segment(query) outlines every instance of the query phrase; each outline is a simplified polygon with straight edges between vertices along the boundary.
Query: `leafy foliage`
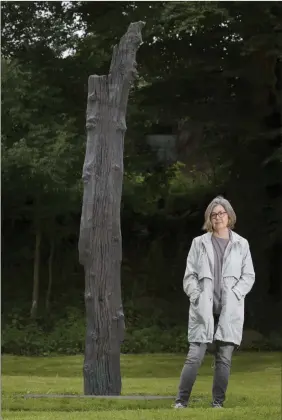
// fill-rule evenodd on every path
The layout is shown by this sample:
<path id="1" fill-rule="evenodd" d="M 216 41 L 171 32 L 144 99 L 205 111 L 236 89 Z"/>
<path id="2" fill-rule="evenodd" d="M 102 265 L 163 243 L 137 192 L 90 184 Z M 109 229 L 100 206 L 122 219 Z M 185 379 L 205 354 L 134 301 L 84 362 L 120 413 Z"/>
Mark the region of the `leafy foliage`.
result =
<path id="1" fill-rule="evenodd" d="M 84 350 L 84 318 L 80 312 L 75 308 L 68 308 L 66 316 L 55 323 L 51 329 L 47 329 L 38 323 L 26 323 L 21 317 L 14 317 L 11 323 L 4 326 L 2 333 L 2 352 L 18 355 L 29 355 L 46 356 L 52 354 L 81 354 Z M 152 325 L 152 320 L 143 316 L 142 322 L 147 322 L 147 326 L 143 326 L 133 323 L 126 331 L 125 339 L 122 345 L 122 353 L 182 353 L 186 352 L 187 346 L 187 327 L 184 325 L 170 327 L 166 326 Z M 252 351 L 278 351 L 281 347 L 281 334 L 272 331 L 266 337 L 262 336 L 257 341 L 249 339 L 244 342 L 241 349 Z"/>

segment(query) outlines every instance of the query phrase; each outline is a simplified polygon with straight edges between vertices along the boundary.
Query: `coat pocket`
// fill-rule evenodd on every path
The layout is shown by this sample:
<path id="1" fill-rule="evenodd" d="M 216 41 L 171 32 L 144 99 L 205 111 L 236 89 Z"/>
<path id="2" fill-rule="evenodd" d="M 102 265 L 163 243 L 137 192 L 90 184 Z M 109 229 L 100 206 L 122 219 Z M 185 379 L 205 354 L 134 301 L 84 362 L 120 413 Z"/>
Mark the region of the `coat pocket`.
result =
<path id="1" fill-rule="evenodd" d="M 232 289 L 238 282 L 238 278 L 233 275 L 229 275 L 231 276 L 224 276 L 223 279 L 223 287 L 224 289 L 228 289 L 232 290 Z"/>
<path id="2" fill-rule="evenodd" d="M 242 310 L 243 300 L 239 300 L 233 290 L 233 287 L 237 284 L 239 280 L 233 276 L 234 277 L 225 277 L 223 280 L 222 303 L 225 308 L 225 311 L 229 314 L 231 323 L 231 319 L 235 319 L 240 318 L 242 314 Z"/>
<path id="3" fill-rule="evenodd" d="M 199 295 L 197 299 L 193 304 L 191 301 L 190 306 L 189 315 L 191 320 L 195 323 L 199 325 L 206 325 L 207 322 L 210 314 L 212 313 L 212 309 L 209 301 L 207 303 L 207 296 L 205 291 L 199 293 Z"/>
<path id="4" fill-rule="evenodd" d="M 238 281 L 238 280 L 236 277 L 232 276 L 225 276 L 224 278 L 223 276 L 222 291 L 222 304 L 225 305 L 231 304 L 231 299 L 234 295 L 236 298 L 235 294 L 232 289 Z"/>
<path id="5" fill-rule="evenodd" d="M 190 297 L 190 303 L 193 305 L 197 305 L 198 302 L 201 294 L 201 289 L 199 286 L 199 288 L 195 290 L 196 291 L 192 293 Z"/>
<path id="6" fill-rule="evenodd" d="M 227 304 L 229 308 L 230 319 L 230 323 L 234 325 L 239 322 L 239 323 L 243 322 L 244 318 L 244 299 L 238 300 L 238 299 L 233 290 L 231 290 L 231 293 L 230 298 Z"/>

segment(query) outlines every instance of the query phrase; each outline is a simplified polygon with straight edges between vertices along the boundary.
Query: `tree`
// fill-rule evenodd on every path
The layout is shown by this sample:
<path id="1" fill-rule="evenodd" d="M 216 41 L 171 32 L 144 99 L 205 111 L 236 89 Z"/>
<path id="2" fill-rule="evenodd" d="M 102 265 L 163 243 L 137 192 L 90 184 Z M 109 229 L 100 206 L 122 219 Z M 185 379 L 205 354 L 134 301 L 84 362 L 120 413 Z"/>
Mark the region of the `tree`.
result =
<path id="1" fill-rule="evenodd" d="M 44 79 L 44 71 L 39 75 L 32 72 L 28 66 L 21 65 L 15 60 L 4 60 L 2 62 L 2 102 L 3 114 L 2 137 L 2 171 L 4 207 L 4 212 L 8 205 L 9 217 L 15 220 L 23 219 L 30 221 L 30 229 L 33 233 L 35 239 L 33 265 L 33 278 L 32 301 L 30 313 L 32 318 L 36 318 L 37 314 L 39 297 L 41 249 L 43 236 L 53 243 L 56 235 L 51 236 L 57 216 L 71 209 L 75 200 L 74 196 L 79 196 L 79 188 L 77 184 L 78 167 L 82 156 L 82 151 L 73 121 L 63 114 L 61 108 L 60 91 L 47 86 Z M 53 251 L 52 249 L 49 267 L 52 268 Z"/>
<path id="2" fill-rule="evenodd" d="M 86 127 L 87 131 L 87 144 L 83 172 L 84 190 L 79 243 L 79 250 L 80 262 L 85 268 L 86 339 L 84 367 L 84 391 L 86 395 L 118 395 L 121 391 L 120 356 L 120 347 L 124 333 L 124 317 L 122 307 L 120 273 L 122 250 L 120 222 L 120 207 L 122 190 L 123 170 L 123 154 L 124 136 L 126 129 L 126 110 L 130 85 L 136 73 L 136 65 L 135 58 L 137 50 L 142 41 L 141 34 L 143 22 L 130 24 L 128 31 L 121 39 L 119 45 L 114 47 L 109 76 L 90 76 L 88 83 L 88 95 Z"/>

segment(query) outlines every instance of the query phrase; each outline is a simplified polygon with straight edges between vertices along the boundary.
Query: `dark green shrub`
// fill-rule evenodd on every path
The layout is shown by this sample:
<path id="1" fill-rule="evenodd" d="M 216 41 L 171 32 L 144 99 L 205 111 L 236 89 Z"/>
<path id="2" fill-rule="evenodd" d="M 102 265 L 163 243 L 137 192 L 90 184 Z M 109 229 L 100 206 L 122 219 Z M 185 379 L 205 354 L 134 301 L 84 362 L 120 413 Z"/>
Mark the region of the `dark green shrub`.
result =
<path id="1" fill-rule="evenodd" d="M 67 308 L 66 312 L 64 317 L 54 323 L 50 330 L 50 323 L 46 329 L 41 319 L 39 322 L 28 323 L 28 318 L 24 318 L 15 314 L 7 320 L 2 329 L 2 353 L 7 353 L 19 355 L 38 355 L 45 356 L 51 354 L 80 354 L 84 352 L 85 330 L 85 319 L 83 314 L 78 310 L 74 308 Z M 149 317 L 142 321 L 147 325 L 134 326 L 127 323 L 127 327 L 124 341 L 121 348 L 122 353 L 155 353 L 159 352 L 178 353 L 186 353 L 188 348 L 187 337 L 187 326 L 162 326 L 148 322 Z M 282 347 L 282 335 L 276 332 L 272 332 L 267 338 L 258 332 L 246 331 L 244 341 L 240 349 L 246 351 L 281 351 Z"/>
<path id="2" fill-rule="evenodd" d="M 46 343 L 48 351 L 54 353 L 52 352 L 67 354 L 78 354 L 84 352 L 85 328 L 85 319 L 81 317 L 75 317 L 73 312 L 71 312 L 66 320 L 61 320 L 56 323 L 54 330 L 49 333 L 46 337 Z"/>
<path id="3" fill-rule="evenodd" d="M 33 323 L 23 327 L 13 323 L 5 326 L 2 330 L 2 342 L 1 340 L 2 353 L 8 353 L 20 355 L 44 355 L 44 352 L 46 352 L 46 341 L 44 333 L 37 324 Z"/>

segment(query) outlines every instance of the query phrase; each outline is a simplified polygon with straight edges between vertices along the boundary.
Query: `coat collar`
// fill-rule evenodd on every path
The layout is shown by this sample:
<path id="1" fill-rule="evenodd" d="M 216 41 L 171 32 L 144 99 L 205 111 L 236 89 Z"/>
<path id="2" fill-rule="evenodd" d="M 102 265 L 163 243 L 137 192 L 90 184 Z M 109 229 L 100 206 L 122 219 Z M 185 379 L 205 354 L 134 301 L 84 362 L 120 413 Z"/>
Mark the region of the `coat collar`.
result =
<path id="1" fill-rule="evenodd" d="M 211 238 L 213 233 L 209 232 L 205 233 L 207 234 L 202 235 L 202 242 L 204 246 L 206 248 L 210 269 L 212 274 L 214 271 L 214 253 L 213 246 Z M 224 254 L 223 269 L 224 271 L 225 262 L 227 258 L 230 253 L 232 248 L 235 243 L 239 243 L 242 237 L 231 230 L 230 231 L 230 241 L 227 246 Z"/>
<path id="2" fill-rule="evenodd" d="M 241 236 L 231 230 L 230 231 L 230 241 L 231 243 L 240 242 Z M 205 233 L 207 234 L 202 235 L 203 240 L 206 244 L 210 244 L 211 242 L 212 233 L 210 232 Z"/>

